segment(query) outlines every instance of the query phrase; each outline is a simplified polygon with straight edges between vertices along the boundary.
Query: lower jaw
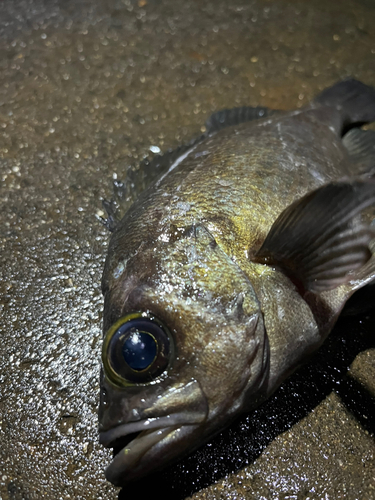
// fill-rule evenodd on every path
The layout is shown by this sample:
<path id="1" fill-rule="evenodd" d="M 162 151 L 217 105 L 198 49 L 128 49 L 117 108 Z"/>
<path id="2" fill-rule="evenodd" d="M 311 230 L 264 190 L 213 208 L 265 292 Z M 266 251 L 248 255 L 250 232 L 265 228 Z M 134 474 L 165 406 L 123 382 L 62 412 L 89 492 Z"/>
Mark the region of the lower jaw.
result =
<path id="1" fill-rule="evenodd" d="M 124 447 L 114 456 L 113 460 L 106 470 L 105 473 L 107 479 L 116 486 L 121 486 L 128 482 L 136 480 L 148 473 L 149 469 L 156 469 L 155 464 L 152 459 L 153 455 L 149 456 L 145 464 L 142 464 L 142 458 L 171 433 L 175 431 L 179 427 L 167 427 L 169 428 L 154 429 L 145 431 L 138 433 L 137 437 L 131 441 Z M 118 446 L 115 446 L 114 451 L 118 451 Z M 120 447 L 122 442 L 118 439 Z M 124 436 L 125 441 L 127 436 Z"/>
<path id="2" fill-rule="evenodd" d="M 116 439 L 114 442 L 110 444 L 110 447 L 113 448 L 113 459 L 124 449 L 126 448 L 129 443 L 137 438 L 141 432 L 135 432 Z"/>

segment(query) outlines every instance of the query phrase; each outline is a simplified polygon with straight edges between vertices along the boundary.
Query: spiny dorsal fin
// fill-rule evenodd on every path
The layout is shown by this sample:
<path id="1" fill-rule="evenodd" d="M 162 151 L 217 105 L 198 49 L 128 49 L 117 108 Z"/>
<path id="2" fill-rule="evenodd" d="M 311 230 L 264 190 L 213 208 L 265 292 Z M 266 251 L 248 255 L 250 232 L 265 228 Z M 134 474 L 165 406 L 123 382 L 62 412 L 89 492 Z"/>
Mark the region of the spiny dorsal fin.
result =
<path id="1" fill-rule="evenodd" d="M 114 181 L 114 198 L 109 202 L 103 200 L 103 205 L 108 214 L 108 218 L 100 220 L 110 231 L 114 231 L 119 219 L 118 214 L 124 215 L 134 200 L 134 196 L 132 192 L 135 190 L 138 194 L 145 189 L 155 180 L 165 174 L 174 163 L 191 149 L 207 138 L 210 133 L 215 132 L 228 126 L 262 118 L 279 112 L 263 107 L 239 107 L 231 109 L 227 109 L 213 113 L 206 123 L 206 132 L 200 136 L 183 145 L 176 148 L 167 150 L 164 154 L 157 154 L 151 160 L 147 158 L 141 161 L 138 169 L 129 168 L 123 181 Z"/>
<path id="2" fill-rule="evenodd" d="M 117 209 L 116 205 L 114 201 L 109 201 L 105 199 L 102 200 L 102 205 L 104 209 L 107 213 L 107 218 L 105 219 L 102 217 L 98 216 L 99 221 L 111 232 L 113 232 L 118 224 L 119 220 L 117 216 Z"/>
<path id="3" fill-rule="evenodd" d="M 263 118 L 280 112 L 275 110 L 271 110 L 265 107 L 249 107 L 245 106 L 243 107 L 237 107 L 230 109 L 226 109 L 218 111 L 212 114 L 206 122 L 206 133 L 209 134 L 220 130 L 229 126 L 236 125 L 246 122 Z"/>
<path id="4" fill-rule="evenodd" d="M 247 106 L 221 110 L 212 114 L 206 122 L 206 132 L 200 136 L 192 140 L 188 143 L 174 149 L 170 149 L 165 153 L 161 155 L 157 155 L 151 160 L 146 159 L 141 162 L 140 168 L 148 178 L 152 177 L 153 180 L 161 174 L 168 170 L 172 164 L 176 161 L 190 149 L 204 140 L 210 133 L 215 132 L 229 126 L 239 124 L 245 122 L 263 118 L 281 112 L 276 110 L 271 110 L 265 107 L 245 107 Z"/>
<path id="5" fill-rule="evenodd" d="M 253 260 L 257 262 L 279 266 L 307 290 L 318 292 L 332 289 L 348 281 L 348 273 L 357 270 L 368 261 L 371 256 L 369 244 L 375 235 L 371 228 L 362 224 L 355 224 L 357 215 L 368 206 L 375 204 L 375 181 L 356 180 L 351 182 L 340 182 L 328 184 L 308 194 L 288 207 L 280 215 L 271 228 L 263 244 Z"/>

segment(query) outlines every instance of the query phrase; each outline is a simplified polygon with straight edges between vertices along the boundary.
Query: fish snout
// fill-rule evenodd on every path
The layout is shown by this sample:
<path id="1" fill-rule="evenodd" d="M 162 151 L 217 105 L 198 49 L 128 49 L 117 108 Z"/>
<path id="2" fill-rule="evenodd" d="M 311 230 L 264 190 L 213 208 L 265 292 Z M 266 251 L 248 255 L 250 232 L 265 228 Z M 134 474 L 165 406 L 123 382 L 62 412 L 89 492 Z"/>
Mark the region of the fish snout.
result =
<path id="1" fill-rule="evenodd" d="M 103 446 L 114 448 L 114 458 L 106 472 L 107 477 L 115 484 L 122 484 L 135 478 L 137 474 L 143 475 L 148 468 L 155 468 L 154 460 L 157 456 L 162 466 L 166 459 L 179 451 L 179 447 L 188 447 L 191 443 L 187 436 L 198 433 L 200 435 L 208 414 L 208 403 L 200 385 L 195 379 L 185 383 L 181 383 L 164 390 L 164 393 L 152 393 L 153 385 L 143 389 L 138 386 L 138 394 L 126 398 L 126 393 L 133 392 L 135 388 L 126 388 L 122 390 L 110 387 L 104 379 L 101 392 L 109 391 L 103 401 L 110 396 L 110 406 L 101 404 L 100 411 L 100 441 Z M 181 438 L 181 443 L 176 445 Z"/>

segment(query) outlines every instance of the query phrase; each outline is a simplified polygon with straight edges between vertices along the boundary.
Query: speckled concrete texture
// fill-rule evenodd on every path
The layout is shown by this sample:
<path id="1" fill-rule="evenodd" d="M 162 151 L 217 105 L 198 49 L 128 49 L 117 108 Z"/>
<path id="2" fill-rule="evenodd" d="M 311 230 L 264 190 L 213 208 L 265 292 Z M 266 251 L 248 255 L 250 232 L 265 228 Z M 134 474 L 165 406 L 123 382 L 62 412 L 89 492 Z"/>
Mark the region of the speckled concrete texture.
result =
<path id="1" fill-rule="evenodd" d="M 97 418 L 102 299 L 99 285 L 109 235 L 95 217 L 102 215 L 101 197 L 111 198 L 112 181 L 158 148 L 164 151 L 197 135 L 211 111 L 247 104 L 287 109 L 304 105 L 321 89 L 349 75 L 375 86 L 375 3 L 371 0 L 347 0 L 342 2 L 267 0 L 200 1 L 196 0 L 90 0 L 3 0 L 0 4 L 0 264 L 1 268 L 0 421 L 0 498 L 13 500 L 149 498 L 150 490 L 175 498 L 214 499 L 375 499 L 375 359 L 374 312 L 342 320 L 324 348 L 262 407 L 238 422 L 211 443 L 169 470 L 120 491 L 106 482 L 103 471 L 112 454 L 98 445 Z"/>

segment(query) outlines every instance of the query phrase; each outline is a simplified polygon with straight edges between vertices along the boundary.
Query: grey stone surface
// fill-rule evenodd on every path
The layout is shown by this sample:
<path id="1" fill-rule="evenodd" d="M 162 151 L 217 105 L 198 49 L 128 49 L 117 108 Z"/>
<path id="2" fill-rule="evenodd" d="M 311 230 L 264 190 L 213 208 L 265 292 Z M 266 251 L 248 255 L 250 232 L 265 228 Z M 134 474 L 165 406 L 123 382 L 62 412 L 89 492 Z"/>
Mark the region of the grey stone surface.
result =
<path id="1" fill-rule="evenodd" d="M 208 115 L 217 109 L 242 105 L 261 105 L 286 109 L 304 105 L 321 89 L 349 75 L 375 86 L 375 3 L 370 0 L 348 0 L 344 2 L 241 0 L 228 1 L 169 0 L 47 1 L 3 0 L 0 4 L 0 264 L 1 268 L 0 421 L 0 499 L 116 499 L 119 491 L 106 482 L 103 471 L 111 456 L 97 442 L 97 415 L 102 301 L 99 282 L 109 236 L 94 215 L 102 215 L 100 197 L 111 197 L 111 181 L 151 152 L 152 145 L 165 150 L 198 135 Z M 374 321 L 365 316 L 349 320 L 351 331 L 337 334 L 329 349 L 276 395 L 269 405 L 235 425 L 226 434 L 178 466 L 149 480 L 148 487 L 175 488 L 175 498 L 218 499 L 375 499 L 375 449 L 373 424 L 375 387 Z M 126 488 L 119 498 L 147 497 L 146 485 Z M 320 374 L 328 382 L 319 387 Z M 331 370 L 325 373 L 324 365 L 332 363 Z M 354 335 L 360 344 L 348 342 Z M 335 365 L 335 349 L 340 361 Z M 304 379 L 311 379 L 301 390 Z"/>

